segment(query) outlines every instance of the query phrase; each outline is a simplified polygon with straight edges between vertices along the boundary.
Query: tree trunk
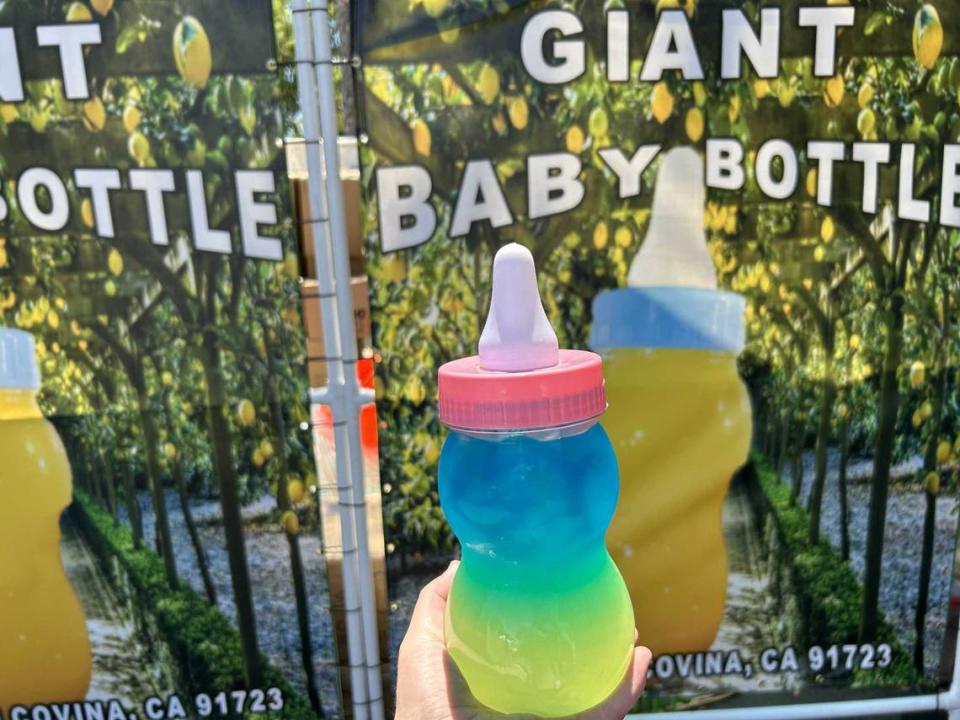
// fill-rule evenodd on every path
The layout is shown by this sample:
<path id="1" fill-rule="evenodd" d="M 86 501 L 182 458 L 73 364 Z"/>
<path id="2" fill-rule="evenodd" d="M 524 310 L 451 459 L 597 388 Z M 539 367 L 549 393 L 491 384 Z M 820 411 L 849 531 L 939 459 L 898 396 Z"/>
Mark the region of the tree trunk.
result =
<path id="1" fill-rule="evenodd" d="M 922 555 L 919 576 L 919 583 L 917 605 L 915 615 L 915 640 L 913 658 L 914 666 L 921 675 L 924 671 L 925 627 L 926 614 L 928 609 L 929 585 L 931 576 L 934 539 L 936 520 L 936 507 L 937 497 L 931 491 L 925 491 L 926 509 L 923 530 Z"/>
<path id="2" fill-rule="evenodd" d="M 820 538 L 820 524 L 823 494 L 826 480 L 829 438 L 833 407 L 836 394 L 836 387 L 830 375 L 832 364 L 828 361 L 826 370 L 827 376 L 822 385 L 821 403 L 815 451 L 815 473 L 810 498 L 810 513 L 808 539 L 811 544 L 817 543 Z M 832 356 L 832 347 L 830 352 Z"/>
<path id="3" fill-rule="evenodd" d="M 178 454 L 171 462 L 173 475 L 183 516 L 195 554 L 206 596 L 211 605 L 217 605 L 216 592 L 209 569 L 207 558 L 189 503 L 188 489 L 182 463 Z M 172 411 L 169 400 L 169 392 L 164 397 L 166 415 L 168 424 L 168 437 L 172 440 L 177 438 Z"/>
<path id="4" fill-rule="evenodd" d="M 783 466 L 787 456 L 788 443 L 790 430 L 789 413 L 785 411 L 781 414 L 780 423 L 779 441 L 777 450 L 775 470 L 778 477 L 779 478 L 783 470 Z"/>
<path id="5" fill-rule="evenodd" d="M 101 448 L 98 452 L 98 456 L 101 469 L 101 475 L 105 490 L 106 505 L 115 522 L 117 508 L 116 499 L 115 480 L 112 466 L 109 460 L 106 456 L 106 451 Z"/>
<path id="6" fill-rule="evenodd" d="M 902 358 L 904 313 L 902 295 L 894 292 L 890 301 L 891 306 L 886 321 L 886 349 L 882 372 L 879 401 L 879 413 L 874 460 L 874 469 L 871 486 L 865 556 L 864 595 L 859 635 L 861 642 L 873 642 L 876 638 L 879 615 L 878 601 L 882 568 L 882 561 L 887 504 L 890 474 L 899 405 L 897 371 Z"/>
<path id="7" fill-rule="evenodd" d="M 803 473 L 802 450 L 802 443 L 799 446 L 794 448 L 790 459 L 791 471 L 791 490 L 790 499 L 791 505 L 796 505 L 799 499 L 802 489 Z"/>
<path id="8" fill-rule="evenodd" d="M 244 664 L 247 688 L 256 688 L 262 686 L 262 671 L 257 639 L 255 615 L 253 605 L 234 462 L 231 433 L 227 418 L 228 406 L 220 352 L 215 329 L 209 328 L 202 333 L 202 360 L 207 389 L 207 414 L 213 448 L 214 467 L 218 482 L 224 529 Z"/>
<path id="9" fill-rule="evenodd" d="M 354 68 L 352 63 L 341 66 L 342 75 L 341 90 L 343 105 L 343 129 L 344 135 L 353 136 L 357 135 L 357 111 L 355 75 L 359 70 Z M 349 61 L 352 55 L 351 0 L 336 0 L 336 19 L 337 31 L 340 38 L 340 54 Z"/>
<path id="10" fill-rule="evenodd" d="M 849 449 L 849 423 L 848 419 L 843 419 L 840 432 L 841 442 L 838 475 L 838 487 L 840 514 L 841 554 L 843 560 L 849 561 L 850 555 L 850 543 L 848 509 L 847 472 Z"/>
<path id="11" fill-rule="evenodd" d="M 164 565 L 167 582 L 173 590 L 179 588 L 179 583 L 167 513 L 161 478 L 160 465 L 157 453 L 159 438 L 153 417 L 149 410 L 149 401 L 142 372 L 142 366 L 137 366 L 135 376 L 131 379 L 137 396 L 140 420 L 143 434 L 147 463 L 147 472 L 148 486 L 151 491 L 157 540 Z"/>
<path id="12" fill-rule="evenodd" d="M 134 474 L 134 462 L 128 459 L 126 472 L 124 474 L 124 492 L 126 496 L 127 511 L 128 513 L 135 549 L 141 549 L 143 545 L 143 536 L 142 519 L 138 500 L 136 492 L 136 486 Z"/>
<path id="13" fill-rule="evenodd" d="M 309 618 L 309 608 L 304 568 L 298 534 L 285 532 L 289 548 L 291 572 L 293 582 L 301 649 L 301 658 L 306 679 L 308 695 L 312 708 L 319 718 L 324 718 L 323 709 L 314 671 L 312 636 Z M 287 449 L 287 428 L 282 405 L 278 396 L 276 384 L 276 372 L 267 328 L 264 324 L 263 329 L 268 371 L 267 384 L 268 400 L 276 433 L 277 445 L 276 451 L 279 468 L 277 486 L 277 502 L 282 513 L 292 510 L 287 481 L 289 467 Z"/>
<path id="14" fill-rule="evenodd" d="M 914 664 L 917 670 L 922 674 L 924 670 L 925 624 L 928 607 L 930 577 L 931 579 L 934 539 L 936 524 L 936 509 L 937 495 L 925 482 L 927 474 L 938 471 L 937 462 L 937 448 L 939 444 L 943 413 L 944 398 L 946 391 L 947 373 L 942 364 L 936 374 L 932 432 L 928 441 L 924 461 L 924 483 L 926 505 L 922 539 L 922 550 L 919 574 L 918 596 L 914 624 L 915 631 Z"/>

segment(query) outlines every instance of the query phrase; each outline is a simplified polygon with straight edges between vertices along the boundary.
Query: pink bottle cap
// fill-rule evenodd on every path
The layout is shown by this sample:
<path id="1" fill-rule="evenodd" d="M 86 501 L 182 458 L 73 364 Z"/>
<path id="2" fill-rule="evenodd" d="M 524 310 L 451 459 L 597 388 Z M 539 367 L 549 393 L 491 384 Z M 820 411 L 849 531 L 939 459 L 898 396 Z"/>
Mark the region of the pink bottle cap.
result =
<path id="1" fill-rule="evenodd" d="M 539 294 L 533 257 L 529 250 L 516 243 L 501 248 L 494 260 L 491 308 L 479 343 L 479 355 L 452 361 L 439 369 L 439 411 L 441 421 L 452 428 L 477 431 L 533 430 L 575 424 L 598 417 L 606 410 L 606 401 L 601 357 L 591 352 L 559 349 L 556 336 L 546 316 Z"/>

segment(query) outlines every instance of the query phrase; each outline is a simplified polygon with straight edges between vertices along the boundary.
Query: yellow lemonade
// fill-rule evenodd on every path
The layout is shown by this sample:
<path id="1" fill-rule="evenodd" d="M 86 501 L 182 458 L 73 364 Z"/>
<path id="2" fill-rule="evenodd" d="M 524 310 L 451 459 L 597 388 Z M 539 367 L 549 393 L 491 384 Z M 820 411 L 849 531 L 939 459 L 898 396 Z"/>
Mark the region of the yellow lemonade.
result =
<path id="1" fill-rule="evenodd" d="M 60 555 L 60 515 L 71 501 L 71 473 L 66 452 L 53 426 L 42 417 L 33 387 L 11 387 L 6 381 L 13 348 L 22 353 L 27 345 L 32 363 L 33 342 L 20 336 L 10 340 L 15 331 L 0 330 L 0 487 L 0 669 L 0 709 L 6 717 L 11 706 L 84 700 L 91 675 L 91 652 L 82 609 L 63 570 Z"/>
<path id="2" fill-rule="evenodd" d="M 620 463 L 621 487 L 617 510 L 607 536 L 608 547 L 625 580 L 632 597 L 639 639 L 656 654 L 707 650 L 715 639 L 724 612 L 728 566 L 722 526 L 722 507 L 732 475 L 748 457 L 752 426 L 750 400 L 737 371 L 735 354 L 713 350 L 665 348 L 623 348 L 604 353 L 609 409 L 602 422 L 614 445 Z"/>

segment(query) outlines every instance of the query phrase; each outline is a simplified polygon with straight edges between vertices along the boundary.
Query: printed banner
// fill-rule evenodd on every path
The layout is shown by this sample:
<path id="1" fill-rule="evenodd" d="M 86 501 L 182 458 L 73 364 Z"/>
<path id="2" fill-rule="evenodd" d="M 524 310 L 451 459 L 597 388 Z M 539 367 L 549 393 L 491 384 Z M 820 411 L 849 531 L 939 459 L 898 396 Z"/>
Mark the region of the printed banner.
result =
<path id="1" fill-rule="evenodd" d="M 437 375 L 441 363 L 475 354 L 489 306 L 493 254 L 509 241 L 526 245 L 536 260 L 543 303 L 563 347 L 591 349 L 603 354 L 609 408 L 601 420 L 620 460 L 620 495 L 606 543 L 630 590 L 639 637 L 656 654 L 641 710 L 671 710 L 866 698 L 929 692 L 950 683 L 957 621 L 950 613 L 958 512 L 957 304 L 960 299 L 960 120 L 955 112 L 960 79 L 953 3 L 730 3 L 688 0 L 588 2 L 488 0 L 413 0 L 409 3 L 359 2 L 357 40 L 364 62 L 361 96 L 367 257 L 378 380 L 381 467 L 396 651 L 417 589 L 457 550 L 439 503 L 436 467 L 446 432 L 437 419 Z M 562 513 L 564 506 L 547 491 L 535 501 Z M 488 647 L 511 642 L 507 628 Z"/>
<path id="2" fill-rule="evenodd" d="M 270 0 L 79 0 L 75 2 L 12 0 L 0 3 L 0 218 L 0 520 L 0 715 L 10 720 L 48 720 L 59 717 L 155 720 L 190 717 L 337 717 L 339 694 L 320 536 L 307 393 L 296 227 L 292 221 L 282 140 L 292 92 L 276 75 L 278 61 L 291 58 L 289 16 L 275 18 Z"/>

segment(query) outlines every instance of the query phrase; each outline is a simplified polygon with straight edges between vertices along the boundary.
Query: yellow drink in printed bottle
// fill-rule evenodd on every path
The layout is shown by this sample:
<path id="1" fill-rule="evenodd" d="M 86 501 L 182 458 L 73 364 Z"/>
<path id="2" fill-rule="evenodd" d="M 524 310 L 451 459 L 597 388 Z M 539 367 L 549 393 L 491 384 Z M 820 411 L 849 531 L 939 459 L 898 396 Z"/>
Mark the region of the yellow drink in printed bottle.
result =
<path id="1" fill-rule="evenodd" d="M 713 644 L 723 617 L 727 588 L 728 564 L 722 526 L 722 509 L 732 475 L 748 458 L 753 419 L 748 394 L 738 374 L 736 359 L 744 344 L 744 300 L 738 295 L 718 290 L 715 270 L 708 252 L 703 227 L 704 190 L 702 161 L 692 148 L 678 148 L 665 155 L 659 171 L 650 226 L 640 251 L 631 265 L 627 288 L 605 292 L 596 298 L 590 345 L 604 356 L 609 410 L 602 422 L 616 448 L 621 470 L 621 490 L 615 517 L 607 535 L 608 547 L 630 590 L 640 642 L 657 654 L 706 650 Z"/>
<path id="2" fill-rule="evenodd" d="M 91 676 L 90 646 L 82 609 L 63 570 L 60 554 L 60 515 L 72 500 L 72 478 L 66 452 L 53 426 L 42 416 L 36 399 L 39 383 L 33 336 L 18 330 L 0 329 L 0 546 L 0 712 L 7 717 L 12 706 L 84 700 Z"/>

